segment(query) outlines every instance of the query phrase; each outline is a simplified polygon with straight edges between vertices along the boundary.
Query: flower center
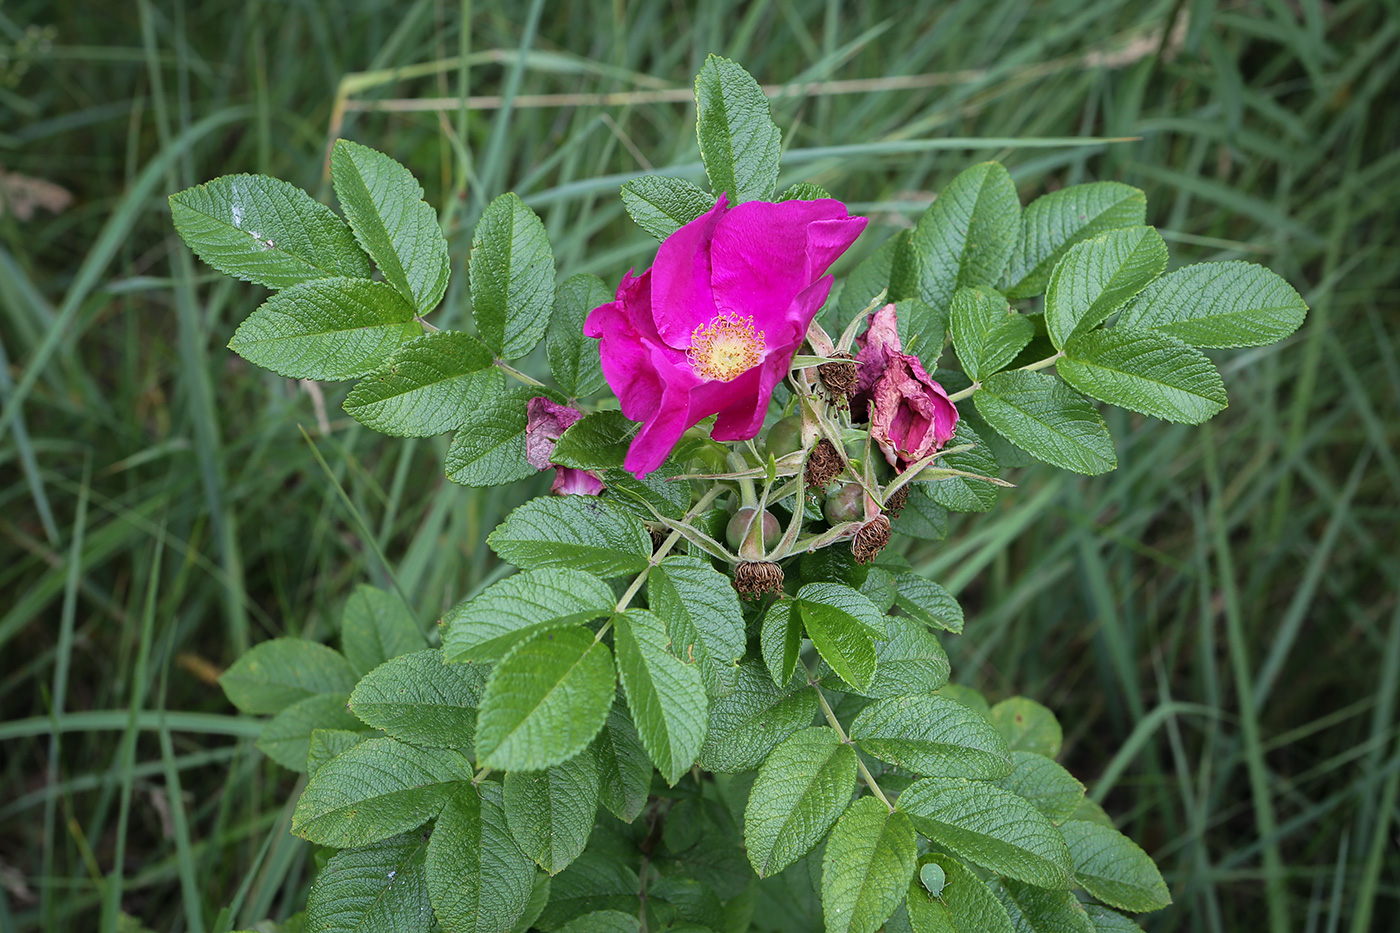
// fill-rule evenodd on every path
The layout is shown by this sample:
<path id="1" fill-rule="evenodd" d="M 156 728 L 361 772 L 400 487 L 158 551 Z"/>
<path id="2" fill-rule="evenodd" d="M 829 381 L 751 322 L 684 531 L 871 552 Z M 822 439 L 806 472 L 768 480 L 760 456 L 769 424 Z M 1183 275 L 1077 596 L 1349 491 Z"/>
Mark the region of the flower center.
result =
<path id="1" fill-rule="evenodd" d="M 697 326 L 692 334 L 692 343 L 687 353 L 695 371 L 701 377 L 728 382 L 762 362 L 766 347 L 763 331 L 755 331 L 752 317 L 740 317 L 729 310 L 721 310 L 718 315 L 706 324 Z"/>

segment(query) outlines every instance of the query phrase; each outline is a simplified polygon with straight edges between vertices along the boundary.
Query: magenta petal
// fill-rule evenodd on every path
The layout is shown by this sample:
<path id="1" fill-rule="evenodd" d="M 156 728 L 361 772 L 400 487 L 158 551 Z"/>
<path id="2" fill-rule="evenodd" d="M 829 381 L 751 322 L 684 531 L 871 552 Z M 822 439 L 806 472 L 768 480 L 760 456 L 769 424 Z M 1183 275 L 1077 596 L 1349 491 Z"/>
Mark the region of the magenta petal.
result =
<path id="1" fill-rule="evenodd" d="M 727 210 L 727 200 L 722 194 L 712 209 L 679 229 L 662 243 L 651 271 L 651 300 L 655 315 L 655 326 L 661 340 L 678 350 L 688 348 L 693 330 L 711 320 L 715 314 L 715 302 L 711 286 L 711 242 Z"/>
<path id="2" fill-rule="evenodd" d="M 596 475 L 589 471 L 561 466 L 556 468 L 556 474 L 550 491 L 557 495 L 599 495 L 605 486 Z"/>
<path id="3" fill-rule="evenodd" d="M 871 410 L 871 436 L 890 463 L 900 469 L 940 449 L 953 435 L 958 417 L 956 408 L 941 385 L 927 375 L 917 357 L 891 351 L 888 356 L 888 366 L 873 386 Z"/>

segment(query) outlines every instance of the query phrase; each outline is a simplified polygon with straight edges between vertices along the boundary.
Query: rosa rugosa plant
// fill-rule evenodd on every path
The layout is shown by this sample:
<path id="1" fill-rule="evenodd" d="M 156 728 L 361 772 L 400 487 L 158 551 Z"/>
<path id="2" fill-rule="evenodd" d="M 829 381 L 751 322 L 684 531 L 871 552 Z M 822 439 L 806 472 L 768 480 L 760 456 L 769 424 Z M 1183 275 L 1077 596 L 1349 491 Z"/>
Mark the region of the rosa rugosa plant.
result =
<path id="1" fill-rule="evenodd" d="M 245 713 L 270 716 L 258 744 L 276 763 L 306 774 L 290 827 L 322 856 L 303 918 L 304 929 L 446 931 L 989 931 L 1134 929 L 1125 914 L 1167 908 L 1171 888 L 1154 865 L 1056 760 L 1063 733 L 1051 710 L 1020 696 L 991 704 L 972 688 L 952 685 L 942 638 L 961 636 L 966 619 L 954 596 L 898 555 L 900 541 L 943 536 L 949 511 L 983 512 L 997 505 L 1006 461 L 1098 474 L 1116 465 L 1099 402 L 1174 422 L 1201 423 L 1226 406 L 1225 384 L 1202 348 L 1261 346 L 1291 334 L 1307 309 L 1276 274 L 1247 262 L 1203 263 L 1169 271 L 1165 242 L 1146 222 L 1144 194 L 1114 181 L 1071 186 L 1022 204 L 1005 168 L 975 164 L 950 182 L 916 224 L 855 268 L 832 308 L 830 268 L 866 226 L 815 184 L 776 190 L 780 136 L 759 86 L 735 63 L 711 56 L 696 81 L 698 142 L 712 191 L 657 174 L 629 180 L 621 195 L 634 220 L 661 241 L 654 266 L 611 290 L 591 274 L 557 282 L 549 242 L 539 218 L 513 193 L 492 200 L 476 225 L 469 262 L 471 329 L 441 330 L 428 320 L 447 291 L 447 243 L 411 172 L 383 154 L 340 140 L 330 167 L 343 218 L 285 183 L 249 174 L 222 178 L 171 196 L 175 227 L 214 268 L 275 290 L 229 344 L 246 359 L 292 378 L 357 381 L 343 409 L 376 431 L 417 438 L 453 432 L 445 473 L 465 486 L 501 486 L 555 468 L 554 493 L 519 505 L 486 540 L 499 558 L 517 569 L 446 611 L 431 643 L 415 620 L 442 607 L 364 586 L 345 605 L 339 649 L 292 638 L 258 644 L 220 679 L 229 700 Z"/>

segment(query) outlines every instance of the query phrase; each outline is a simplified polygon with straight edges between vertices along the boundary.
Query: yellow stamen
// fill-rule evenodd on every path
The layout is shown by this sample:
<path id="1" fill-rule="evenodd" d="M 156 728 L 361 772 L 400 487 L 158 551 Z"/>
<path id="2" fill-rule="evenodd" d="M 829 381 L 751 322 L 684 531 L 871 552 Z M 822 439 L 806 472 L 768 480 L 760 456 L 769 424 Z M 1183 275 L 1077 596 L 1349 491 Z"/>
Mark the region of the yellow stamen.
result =
<path id="1" fill-rule="evenodd" d="M 761 362 L 766 348 L 763 331 L 755 331 L 752 317 L 740 317 L 727 310 L 723 310 L 707 324 L 697 326 L 692 334 L 692 342 L 688 355 L 697 374 L 703 377 L 725 382 L 731 381 Z"/>

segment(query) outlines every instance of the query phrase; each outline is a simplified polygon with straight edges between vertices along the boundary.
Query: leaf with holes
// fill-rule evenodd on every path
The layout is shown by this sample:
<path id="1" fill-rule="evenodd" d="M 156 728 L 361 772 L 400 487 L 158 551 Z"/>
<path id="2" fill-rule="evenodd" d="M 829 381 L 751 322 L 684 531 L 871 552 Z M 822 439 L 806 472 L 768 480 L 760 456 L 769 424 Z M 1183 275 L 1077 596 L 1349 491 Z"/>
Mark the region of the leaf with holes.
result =
<path id="1" fill-rule="evenodd" d="M 749 860 L 760 878 L 775 875 L 808 853 L 818 843 L 849 804 L 856 784 L 857 761 L 854 749 L 841 741 L 827 725 L 799 730 L 775 748 L 760 767 L 749 795 L 744 822 L 744 837 Z"/>
<path id="2" fill-rule="evenodd" d="M 543 630 L 520 642 L 494 667 L 486 686 L 478 713 L 476 747 L 478 764 L 496 770 L 541 770 L 573 757 L 589 744 L 602 726 L 612 704 L 616 679 L 611 652 L 591 631 L 576 624 Z"/>
<path id="3" fill-rule="evenodd" d="M 227 275 L 276 289 L 327 278 L 369 278 L 372 271 L 367 257 L 357 246 L 351 228 L 332 211 L 295 186 L 268 176 L 241 174 L 220 177 L 169 196 L 169 203 L 175 228 L 187 245 L 206 263 Z"/>
<path id="4" fill-rule="evenodd" d="M 991 376 L 974 394 L 973 399 L 979 414 L 1001 435 L 1037 458 L 1052 465 L 1090 475 L 1096 475 L 1113 469 L 1117 463 L 1112 440 L 1102 419 L 1092 405 L 1076 392 L 1053 377 L 1038 372 L 1008 371 Z"/>
<path id="5" fill-rule="evenodd" d="M 422 200 L 424 192 L 410 171 L 389 156 L 341 138 L 332 148 L 330 170 L 335 193 L 358 242 L 374 261 L 387 281 L 425 315 L 439 303 L 449 281 L 449 267 L 447 243 L 433 208 Z"/>

